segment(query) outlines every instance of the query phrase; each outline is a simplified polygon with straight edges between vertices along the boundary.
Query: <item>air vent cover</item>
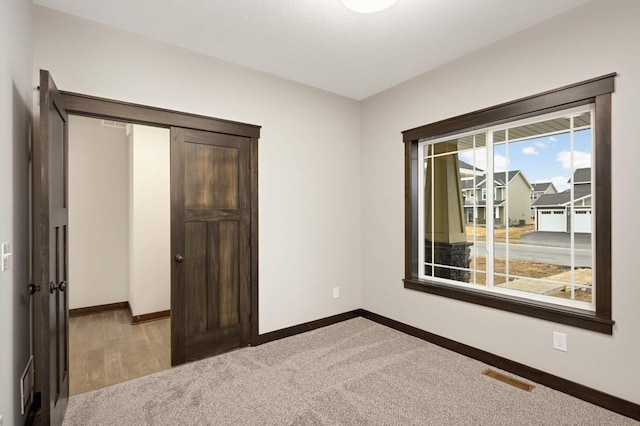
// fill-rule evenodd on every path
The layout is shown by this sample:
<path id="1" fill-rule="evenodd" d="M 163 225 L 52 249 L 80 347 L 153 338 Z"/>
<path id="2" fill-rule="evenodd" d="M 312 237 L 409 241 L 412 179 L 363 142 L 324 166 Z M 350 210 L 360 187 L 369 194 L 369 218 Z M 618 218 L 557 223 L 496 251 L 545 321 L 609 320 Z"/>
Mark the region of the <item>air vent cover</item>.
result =
<path id="1" fill-rule="evenodd" d="M 499 372 L 492 369 L 486 369 L 482 374 L 502 382 L 523 390 L 530 392 L 535 388 L 535 385 L 530 384 L 518 379 L 511 377 Z"/>
<path id="2" fill-rule="evenodd" d="M 108 127 L 126 128 L 126 124 L 124 123 L 119 122 L 111 120 L 102 120 L 102 125 Z"/>

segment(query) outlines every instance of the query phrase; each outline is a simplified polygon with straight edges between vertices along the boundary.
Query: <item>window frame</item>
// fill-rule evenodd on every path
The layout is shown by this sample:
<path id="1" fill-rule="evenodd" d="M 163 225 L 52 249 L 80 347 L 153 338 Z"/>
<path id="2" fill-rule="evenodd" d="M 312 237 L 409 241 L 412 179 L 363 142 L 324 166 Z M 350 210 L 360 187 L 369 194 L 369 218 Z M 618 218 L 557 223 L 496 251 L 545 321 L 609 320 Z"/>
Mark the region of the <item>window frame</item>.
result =
<path id="1" fill-rule="evenodd" d="M 617 74 L 613 73 L 599 77 L 502 104 L 422 126 L 402 132 L 405 146 L 405 273 L 404 284 L 405 288 L 485 306 L 611 335 L 613 331 L 611 292 L 612 283 L 611 278 L 611 96 L 614 90 L 614 80 Z M 426 279 L 418 279 L 418 246 L 419 242 L 418 227 L 418 193 L 420 174 L 418 151 L 419 141 L 429 138 L 442 137 L 579 106 L 593 104 L 593 149 L 595 160 L 592 166 L 598 179 L 592 190 L 596 217 L 594 257 L 595 281 L 595 312 L 522 298 L 491 293 L 481 290 L 471 289 Z"/>
<path id="2" fill-rule="evenodd" d="M 566 134 L 582 131 L 588 128 L 590 132 L 590 145 L 593 146 L 593 130 L 591 124 L 587 126 L 571 126 L 561 132 L 557 131 L 515 139 L 509 139 L 509 129 L 518 128 L 551 120 L 567 118 L 567 126 L 571 125 L 567 117 L 587 114 L 593 118 L 593 103 L 539 115 L 522 120 L 515 119 L 501 124 L 489 126 L 469 132 L 462 132 L 442 137 L 429 138 L 418 143 L 418 157 L 427 159 L 427 151 L 430 159 L 433 154 L 430 148 L 444 142 L 449 144 L 452 140 L 481 136 L 483 143 L 481 147 L 488 157 L 492 157 L 497 147 L 513 142 L 525 141 L 551 135 Z M 594 296 L 590 302 L 579 300 L 545 296 L 502 287 L 494 283 L 495 277 L 504 275 L 488 268 L 489 264 L 494 265 L 496 254 L 492 239 L 487 238 L 487 245 L 487 266 L 487 270 L 483 272 L 472 268 L 468 271 L 475 277 L 476 272 L 488 275 L 486 285 L 478 285 L 471 282 L 463 282 L 435 276 L 427 276 L 420 267 L 418 274 L 419 279 L 433 281 L 491 292 L 502 293 L 508 296 L 519 297 L 529 300 L 535 300 L 591 311 L 595 310 Z M 493 202 L 485 205 L 486 210 L 493 208 L 493 221 L 485 220 L 487 235 L 492 236 L 499 220 L 503 217 L 502 225 L 506 225 L 510 202 L 506 197 L 512 180 L 518 175 L 525 176 L 526 169 L 516 169 L 503 172 L 489 172 L 490 159 L 486 157 L 487 171 L 482 181 L 487 193 L 490 186 L 493 190 Z M 425 217 L 424 204 L 425 178 L 421 178 L 418 183 L 419 207 L 418 213 L 420 218 Z M 563 207 L 561 211 L 546 212 L 554 215 L 563 214 L 565 219 L 570 217 L 571 205 Z M 423 259 L 425 252 L 419 243 L 418 250 L 418 261 L 426 266 L 430 261 Z M 494 143 L 492 135 L 501 131 L 505 136 L 504 140 Z M 461 152 L 473 149 L 467 148 L 461 150 L 455 149 L 446 154 L 459 156 Z M 419 220 L 418 225 L 418 234 L 423 236 L 425 224 Z M 561 284 L 583 289 L 581 284 L 572 281 Z M 578 204 L 581 198 L 575 200 L 575 214 L 580 212 Z M 513 275 L 514 278 L 527 279 L 526 276 Z M 574 233 L 572 223 L 570 234 Z M 577 167 L 571 174 L 577 173 Z M 475 238 L 468 241 L 475 243 Z M 595 231 L 590 237 L 595 236 Z"/>

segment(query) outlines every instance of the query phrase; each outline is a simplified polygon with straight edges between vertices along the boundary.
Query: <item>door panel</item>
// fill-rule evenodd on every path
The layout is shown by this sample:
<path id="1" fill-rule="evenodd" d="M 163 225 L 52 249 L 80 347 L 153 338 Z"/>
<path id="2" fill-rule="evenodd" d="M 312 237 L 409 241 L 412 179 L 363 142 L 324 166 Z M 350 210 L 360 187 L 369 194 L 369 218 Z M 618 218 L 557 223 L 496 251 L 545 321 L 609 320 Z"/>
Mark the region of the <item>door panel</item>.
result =
<path id="1" fill-rule="evenodd" d="M 185 148 L 185 163 L 189 165 L 186 169 L 185 208 L 190 209 L 238 209 L 238 203 L 238 149 L 217 146 L 192 143 L 186 143 Z"/>
<path id="2" fill-rule="evenodd" d="M 185 312 L 185 332 L 190 335 L 206 331 L 207 327 L 205 314 L 207 313 L 207 276 L 206 272 L 207 260 L 206 256 L 207 238 L 207 226 L 206 222 L 187 222 L 185 225 L 185 258 L 184 265 L 185 283 L 190 283 L 184 286 L 185 301 L 185 305 L 189 307 Z"/>
<path id="3" fill-rule="evenodd" d="M 212 285 L 212 294 L 218 299 L 217 310 L 211 312 L 215 317 L 211 319 L 221 327 L 227 327 L 239 324 L 240 320 L 239 291 L 240 286 L 239 275 L 239 249 L 240 235 L 237 222 L 231 221 L 224 221 L 211 224 L 211 238 L 209 238 L 209 246 L 212 259 L 210 273 Z"/>
<path id="4" fill-rule="evenodd" d="M 251 268 L 250 235 L 251 216 L 250 193 L 250 138 L 177 128 L 172 128 L 171 164 L 172 198 L 172 254 L 176 260 L 172 268 L 172 365 L 248 345 L 250 325 L 250 294 Z"/>
<path id="5" fill-rule="evenodd" d="M 49 73 L 41 70 L 40 75 L 40 130 L 39 139 L 34 146 L 34 245 L 39 251 L 34 257 L 34 276 L 40 288 L 35 301 L 36 333 L 36 368 L 42 405 L 41 416 L 43 424 L 58 425 L 62 423 L 69 395 L 68 340 L 68 223 L 66 183 L 68 163 L 67 148 L 67 115 L 59 93 Z"/>

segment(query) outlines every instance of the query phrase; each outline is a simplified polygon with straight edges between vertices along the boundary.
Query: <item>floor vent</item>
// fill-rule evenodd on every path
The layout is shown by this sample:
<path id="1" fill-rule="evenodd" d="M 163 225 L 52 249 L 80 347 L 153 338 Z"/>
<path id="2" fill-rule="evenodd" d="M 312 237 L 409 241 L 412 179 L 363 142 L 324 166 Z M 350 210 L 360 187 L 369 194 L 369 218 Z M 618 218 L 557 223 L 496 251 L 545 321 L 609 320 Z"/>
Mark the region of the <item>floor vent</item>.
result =
<path id="1" fill-rule="evenodd" d="M 499 372 L 492 369 L 486 369 L 482 374 L 502 382 L 523 390 L 530 392 L 535 388 L 535 385 L 530 384 L 518 379 L 511 377 Z"/>

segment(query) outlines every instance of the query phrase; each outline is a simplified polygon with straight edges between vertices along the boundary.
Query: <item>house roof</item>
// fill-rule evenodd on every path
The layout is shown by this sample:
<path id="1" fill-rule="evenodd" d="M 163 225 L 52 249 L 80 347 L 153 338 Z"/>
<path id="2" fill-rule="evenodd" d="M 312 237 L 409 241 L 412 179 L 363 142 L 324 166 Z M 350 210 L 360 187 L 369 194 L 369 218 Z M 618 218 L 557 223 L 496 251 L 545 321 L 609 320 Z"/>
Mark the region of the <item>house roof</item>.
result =
<path id="1" fill-rule="evenodd" d="M 574 185 L 574 191 L 575 199 L 577 200 L 585 197 L 591 195 L 591 185 L 590 183 L 587 183 L 583 184 L 578 184 Z"/>
<path id="2" fill-rule="evenodd" d="M 466 169 L 478 171 L 483 172 L 485 171 L 468 163 L 459 159 L 458 158 L 459 168 L 462 169 Z"/>
<path id="3" fill-rule="evenodd" d="M 579 168 L 581 169 L 576 169 L 574 173 L 574 182 L 577 184 L 582 183 L 586 183 L 591 182 L 591 168 Z M 570 180 L 567 182 L 569 183 L 572 181 Z"/>
<path id="4" fill-rule="evenodd" d="M 545 182 L 541 183 L 535 183 L 531 184 L 533 189 L 533 191 L 539 192 L 545 191 L 552 185 L 554 185 L 550 182 Z"/>
<path id="5" fill-rule="evenodd" d="M 543 194 L 536 200 L 531 205 L 535 207 L 552 206 L 561 206 L 569 202 L 571 194 L 570 195 L 569 189 L 560 193 L 550 194 Z"/>
<path id="6" fill-rule="evenodd" d="M 461 189 L 465 190 L 466 189 L 471 189 L 474 187 L 473 182 L 474 184 L 474 180 L 472 179 L 461 179 Z"/>
<path id="7" fill-rule="evenodd" d="M 520 170 L 515 170 L 513 171 L 509 171 L 507 177 L 507 173 L 505 172 L 494 173 L 494 180 L 502 185 L 506 185 L 509 182 L 519 173 L 520 173 Z M 508 177 L 508 179 L 504 179 L 507 178 Z"/>
<path id="8" fill-rule="evenodd" d="M 463 161 L 459 159 L 458 158 L 459 167 L 462 168 L 473 169 L 474 167 L 468 163 Z"/>
<path id="9" fill-rule="evenodd" d="M 523 175 L 520 170 L 514 170 L 508 172 L 508 176 L 506 172 L 494 173 L 494 182 L 499 186 L 504 186 L 513 179 L 519 174 L 523 177 L 528 185 L 529 183 L 525 176 Z M 477 186 L 479 188 L 486 187 L 486 174 L 482 176 L 482 180 L 479 180 Z"/>
<path id="10" fill-rule="evenodd" d="M 536 201 L 532 203 L 532 206 L 537 207 L 552 207 L 563 206 L 569 204 L 571 200 L 571 193 L 569 189 L 559 193 L 542 194 Z M 574 187 L 574 199 L 578 200 L 589 197 L 591 194 L 591 186 L 590 182 L 585 184 L 576 184 Z"/>

